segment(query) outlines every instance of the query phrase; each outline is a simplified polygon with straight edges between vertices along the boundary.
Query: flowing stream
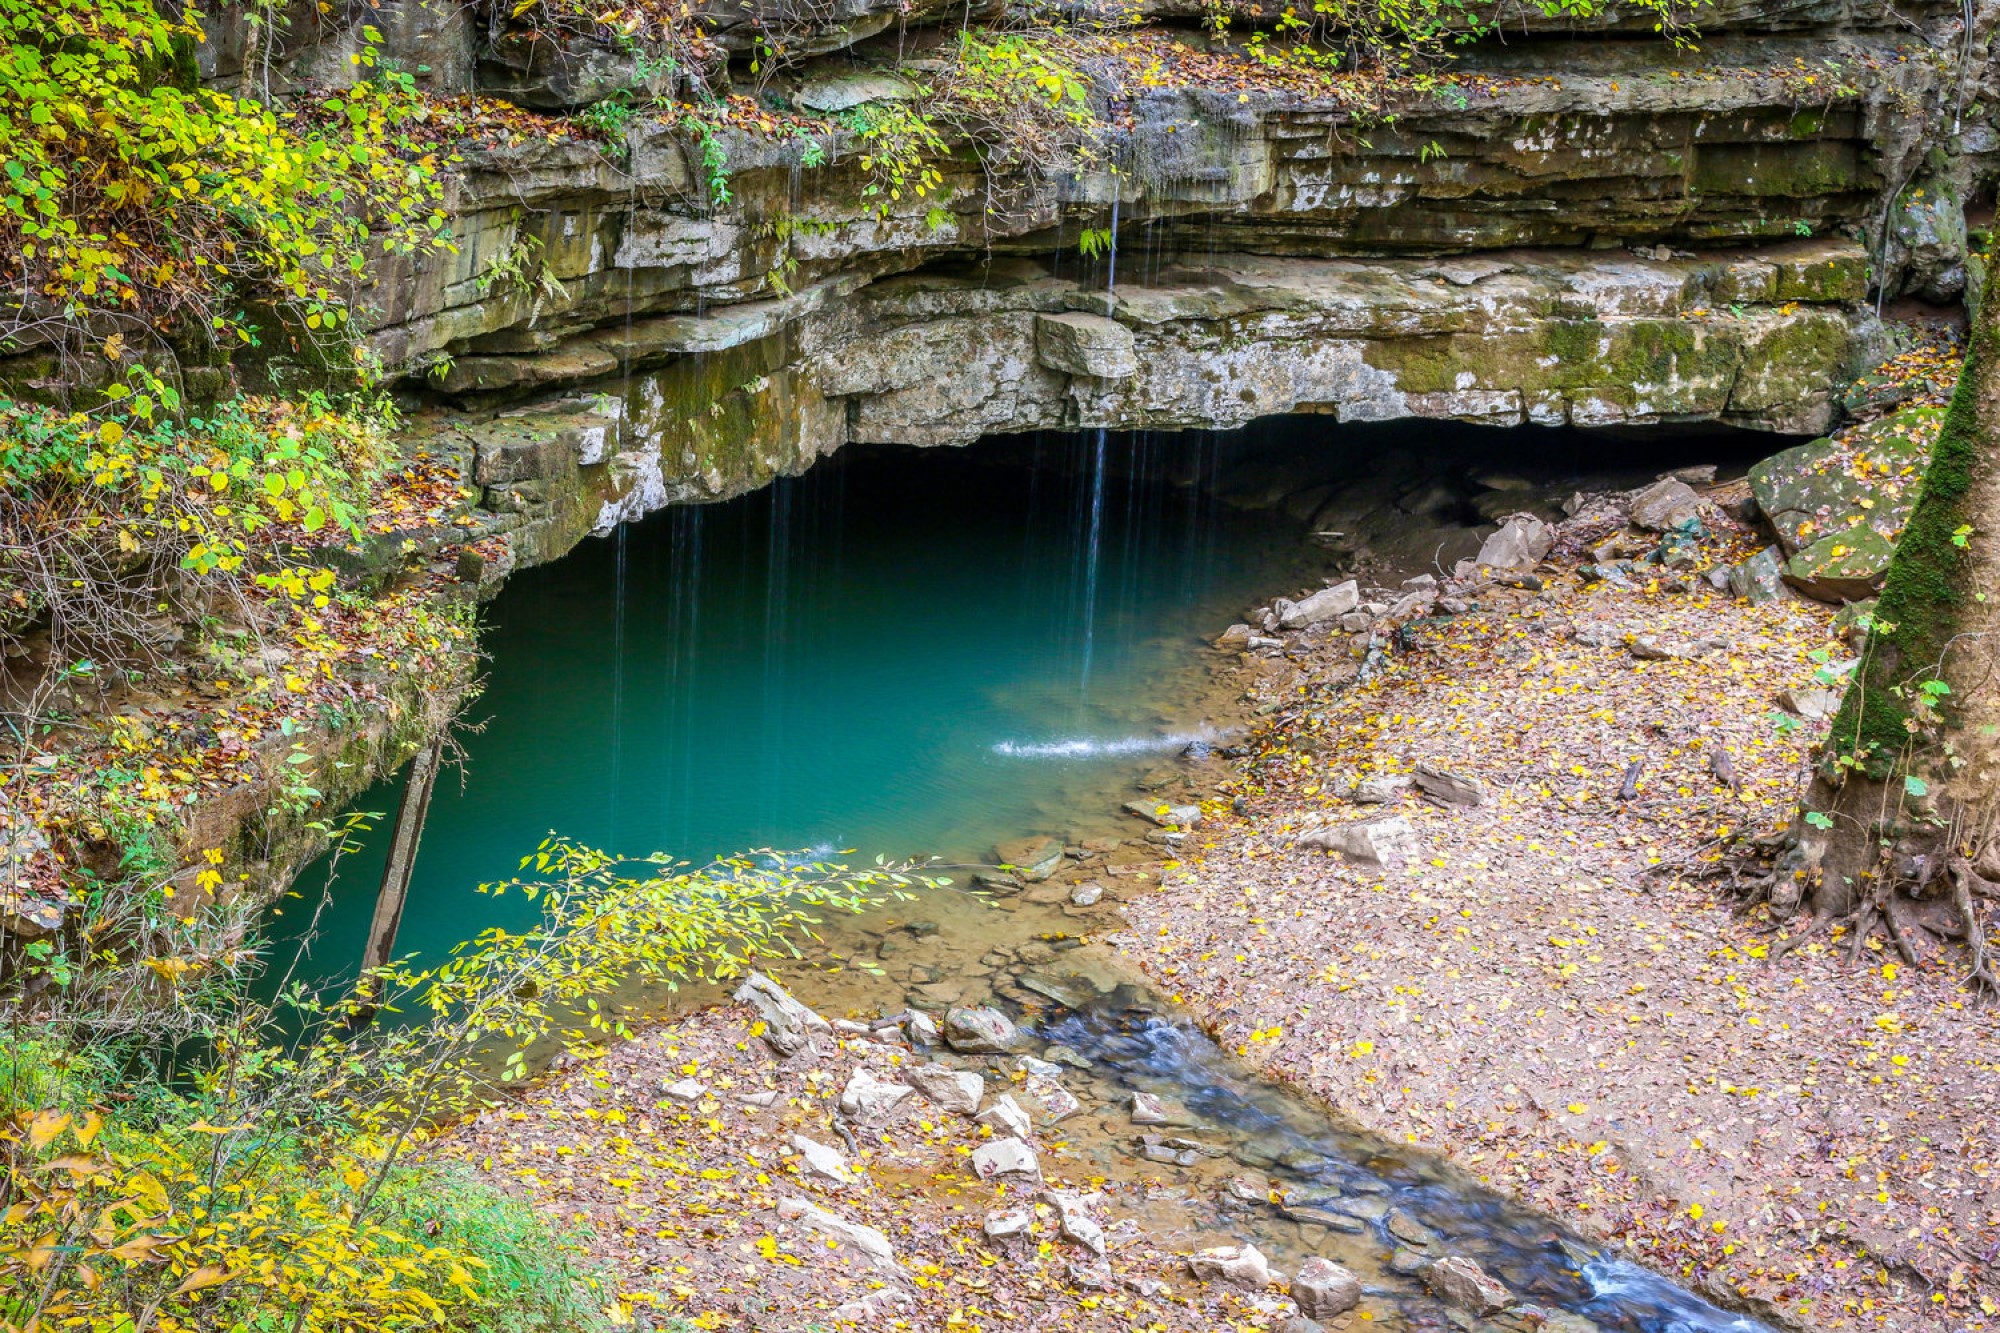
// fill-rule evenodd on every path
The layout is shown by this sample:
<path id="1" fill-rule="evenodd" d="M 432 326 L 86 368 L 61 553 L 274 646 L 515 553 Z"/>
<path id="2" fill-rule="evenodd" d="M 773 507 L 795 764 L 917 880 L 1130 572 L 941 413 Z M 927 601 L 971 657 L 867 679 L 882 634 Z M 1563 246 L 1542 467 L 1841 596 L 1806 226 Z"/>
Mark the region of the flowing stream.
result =
<path id="1" fill-rule="evenodd" d="M 1027 834 L 1058 836 L 1098 875 L 1110 903 L 1144 887 L 1120 867 L 1158 858 L 1117 810 L 1136 787 L 1179 780 L 1240 719 L 1203 642 L 1257 601 L 1307 584 L 1335 556 L 1301 537 L 1327 522 L 1327 499 L 1284 505 L 1257 430 L 1242 436 L 1056 435 L 991 442 L 966 451 L 850 451 L 808 474 L 723 506 L 672 511 L 513 579 L 489 610 L 490 673 L 465 771 L 439 778 L 396 950 L 434 959 L 487 924 L 521 925 L 519 899 L 476 895 L 478 882 L 506 877 L 549 830 L 630 853 L 663 850 L 693 861 L 760 848 L 838 859 L 933 856 L 956 866 L 991 861 L 995 843 Z M 835 926 L 815 956 L 778 974 L 827 1013 L 995 1002 L 1018 1016 L 1081 1105 L 1059 1132 L 1095 1171 L 1126 1182 L 1154 1239 L 1193 1246 L 1251 1238 L 1282 1268 L 1324 1253 L 1363 1277 L 1370 1315 L 1390 1328 L 1451 1326 L 1411 1273 L 1424 1254 L 1469 1253 L 1526 1299 L 1632 1333 L 1759 1328 L 1509 1206 L 1431 1158 L 1375 1140 L 1237 1065 L 1091 935 L 1116 925 L 1053 881 L 1001 898 L 955 888 Z M 330 891 L 302 976 L 337 980 L 359 960 L 387 841 L 385 819 L 326 891 L 325 865 L 306 872 L 273 927 L 280 940 Z M 1429 425 L 1386 433 L 1292 423 L 1325 456 L 1327 435 L 1345 431 L 1350 478 L 1381 472 L 1387 445 L 1422 445 L 1431 472 L 1462 485 L 1464 432 Z M 1375 538 L 1395 551 L 1461 555 L 1477 520 L 1447 487 L 1414 514 L 1385 505 Z M 1144 1138 L 1128 1114 L 1135 1090 L 1165 1097 L 1176 1118 Z M 397 785 L 385 783 L 356 806 L 393 811 Z M 1554 432 L 1539 433 L 1540 467 L 1562 467 Z"/>

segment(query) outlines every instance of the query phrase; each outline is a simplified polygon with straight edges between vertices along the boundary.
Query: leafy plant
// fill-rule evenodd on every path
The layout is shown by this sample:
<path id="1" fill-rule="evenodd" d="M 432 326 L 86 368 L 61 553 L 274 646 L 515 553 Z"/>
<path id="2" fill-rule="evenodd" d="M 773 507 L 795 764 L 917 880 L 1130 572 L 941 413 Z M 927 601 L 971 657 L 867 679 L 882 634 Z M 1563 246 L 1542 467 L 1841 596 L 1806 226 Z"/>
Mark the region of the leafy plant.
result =
<path id="1" fill-rule="evenodd" d="M 169 321 L 247 340 L 254 336 L 236 309 L 241 290 L 252 287 L 292 308 L 309 332 L 345 327 L 345 285 L 361 276 L 371 247 L 404 252 L 449 247 L 434 156 L 400 131 L 416 100 L 409 78 L 385 73 L 326 96 L 294 115 L 199 84 L 186 53 L 204 37 L 200 11 L 141 0 L 0 0 L 0 268 L 10 273 L 3 322 L 16 336 L 50 337 L 96 316 L 148 333 Z"/>
<path id="2" fill-rule="evenodd" d="M 524 1077 L 531 1049 L 627 1033 L 610 995 L 636 981 L 674 988 L 690 980 L 736 976 L 763 956 L 794 956 L 826 912 L 854 911 L 923 881 L 887 865 L 857 872 L 752 855 L 693 870 L 661 856 L 626 859 L 553 837 L 522 861 L 530 875 L 483 888 L 532 903 L 534 921 L 521 930 L 489 929 L 433 968 L 396 964 L 366 976 L 359 990 L 329 1001 L 287 984 L 273 1004 L 247 997 L 242 960 L 196 969 L 175 953 L 156 960 L 174 977 L 174 1001 L 199 1038 L 169 1083 L 161 1051 L 130 1038 L 122 1050 L 63 1037 L 93 1031 L 91 1016 L 55 1005 L 27 1037 L 18 1001 L 0 1067 L 0 1333 L 45 1327 L 281 1327 L 300 1333 L 357 1329 L 591 1327 L 590 1280 L 539 1222 L 457 1170 L 413 1157 L 409 1150 L 435 1121 L 489 1100 L 493 1082 Z M 357 1031 L 357 1016 L 380 1011 L 387 1020 Z"/>

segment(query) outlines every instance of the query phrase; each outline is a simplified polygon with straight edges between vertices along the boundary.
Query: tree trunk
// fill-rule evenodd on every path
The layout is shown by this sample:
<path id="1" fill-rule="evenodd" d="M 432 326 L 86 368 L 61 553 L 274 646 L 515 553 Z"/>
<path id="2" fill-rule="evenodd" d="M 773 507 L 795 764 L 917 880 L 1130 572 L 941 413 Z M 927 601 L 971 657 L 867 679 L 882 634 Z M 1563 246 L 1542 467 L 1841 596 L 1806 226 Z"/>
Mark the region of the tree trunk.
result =
<path id="1" fill-rule="evenodd" d="M 1858 951 L 1878 928 L 1912 962 L 1931 938 L 1964 937 L 1972 953 L 1976 985 L 1995 988 L 1985 957 L 1983 900 L 2000 894 L 2000 847 L 1993 838 L 2000 809 L 2000 300 L 1987 300 L 1971 336 L 1966 362 L 1910 519 L 1887 574 L 1866 646 L 1817 763 L 1815 776 L 1769 895 L 1781 915 L 1801 905 L 1813 913 L 1808 933 L 1839 920 L 1852 927 L 1851 947 Z"/>

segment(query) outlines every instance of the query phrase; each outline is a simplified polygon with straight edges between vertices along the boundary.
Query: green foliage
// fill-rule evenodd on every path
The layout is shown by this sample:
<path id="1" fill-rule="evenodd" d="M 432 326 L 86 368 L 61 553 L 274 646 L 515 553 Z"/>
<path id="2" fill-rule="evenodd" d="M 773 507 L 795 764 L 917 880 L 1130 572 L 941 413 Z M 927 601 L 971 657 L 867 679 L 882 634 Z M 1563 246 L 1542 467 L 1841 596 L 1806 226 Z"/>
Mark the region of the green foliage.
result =
<path id="1" fill-rule="evenodd" d="M 0 1053 L 0 1177 L 11 1210 L 0 1223 L 0 1331 L 66 1326 L 298 1330 L 456 1328 L 509 1333 L 602 1326 L 594 1311 L 595 1279 L 579 1267 L 574 1244 L 553 1235 L 531 1211 L 455 1164 L 410 1160 L 365 1208 L 359 1196 L 374 1175 L 379 1146 L 344 1137 L 337 1121 L 300 1106 L 281 1116 L 251 1109 L 260 1095 L 239 1077 L 175 1081 L 132 1076 L 99 1053 L 80 1054 L 14 1032 Z"/>
<path id="2" fill-rule="evenodd" d="M 600 142 L 603 152 L 614 161 L 622 163 L 628 159 L 630 151 L 627 133 L 636 112 L 629 94 L 621 91 L 589 106 L 575 115 L 575 122 Z"/>
<path id="3" fill-rule="evenodd" d="M 300 112 L 278 110 L 193 83 L 181 55 L 204 37 L 198 10 L 161 8 L 151 0 L 0 0 L 0 237 L 0 268 L 9 272 L 10 322 L 15 328 L 108 315 L 130 318 L 135 328 L 155 328 L 172 321 L 251 338 L 232 302 L 248 288 L 293 307 L 309 331 L 345 324 L 344 286 L 361 275 L 371 246 L 404 252 L 448 245 L 433 159 L 399 129 L 415 98 L 407 77 L 384 75 L 326 97 Z"/>
<path id="4" fill-rule="evenodd" d="M 482 297 L 495 292 L 521 294 L 551 300 L 562 300 L 568 296 L 566 286 L 547 269 L 544 243 L 539 235 L 521 228 L 521 219 L 517 216 L 515 236 L 508 248 L 477 277 L 477 285 Z M 440 377 L 450 369 L 446 360 L 442 370 L 433 370 Z"/>
<path id="5" fill-rule="evenodd" d="M 729 184 L 730 177 L 727 148 L 719 137 L 717 124 L 710 118 L 690 109 L 680 118 L 679 127 L 695 136 L 699 152 L 699 165 L 706 183 L 710 205 L 714 207 L 725 207 L 734 201 Z"/>
<path id="6" fill-rule="evenodd" d="M 936 165 L 949 155 L 950 148 L 936 126 L 922 111 L 902 101 L 865 103 L 841 114 L 840 122 L 855 135 L 863 147 L 859 165 L 872 177 L 861 193 L 885 213 L 907 193 L 920 200 L 942 185 L 943 177 Z"/>
<path id="7" fill-rule="evenodd" d="M 1370 69 L 1393 73 L 1416 71 L 1449 58 L 1451 48 L 1475 42 L 1499 30 L 1500 10 L 1478 0 L 1311 0 L 1311 4 L 1286 6 L 1272 25 L 1269 39 L 1255 32 L 1246 45 L 1249 53 L 1264 63 L 1312 68 Z M 1691 38 L 1690 15 L 1708 0 L 1529 0 L 1528 7 L 1550 18 L 1588 19 L 1622 6 L 1651 17 L 1655 31 L 1684 46 Z M 1226 32 L 1234 15 L 1231 0 L 1207 0 L 1204 17 L 1212 32 Z"/>
<path id="8" fill-rule="evenodd" d="M 1086 259 L 1094 259 L 1108 252 L 1115 241 L 1115 234 L 1108 228 L 1097 229 L 1085 228 L 1080 230 L 1078 240 L 1079 253 Z"/>
<path id="9" fill-rule="evenodd" d="M 694 870 L 659 855 L 626 860 L 552 836 L 522 863 L 532 874 L 483 889 L 532 901 L 536 920 L 522 930 L 489 929 L 434 968 L 395 964 L 366 977 L 358 993 L 327 1000 L 287 984 L 273 1005 L 247 999 L 245 957 L 194 963 L 174 952 L 144 961 L 171 979 L 176 1044 L 98 1041 L 95 1015 L 45 998 L 34 1038 L 24 1034 L 19 996 L 0 1068 L 0 1197 L 17 1206 L 0 1214 L 0 1333 L 44 1326 L 284 1329 L 297 1333 L 449 1327 L 497 1331 L 594 1327 L 602 1300 L 566 1245 L 524 1210 L 430 1153 L 410 1153 L 439 1121 L 492 1100 L 494 1081 L 523 1077 L 533 1051 L 626 1034 L 613 994 L 737 975 L 763 956 L 793 956 L 828 912 L 856 911 L 923 880 L 887 866 L 856 872 L 757 855 Z M 358 1028 L 358 1016 L 380 1011 L 383 1020 Z"/>

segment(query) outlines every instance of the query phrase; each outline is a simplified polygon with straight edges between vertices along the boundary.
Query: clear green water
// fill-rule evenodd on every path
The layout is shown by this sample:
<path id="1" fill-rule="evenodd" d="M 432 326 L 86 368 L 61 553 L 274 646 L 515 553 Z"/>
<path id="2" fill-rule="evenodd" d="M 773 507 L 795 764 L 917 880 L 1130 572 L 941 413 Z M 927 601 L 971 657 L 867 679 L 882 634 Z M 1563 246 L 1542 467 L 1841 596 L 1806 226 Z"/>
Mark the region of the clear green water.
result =
<path id="1" fill-rule="evenodd" d="M 1213 471 L 1215 442 L 1191 437 L 1109 436 L 1099 497 L 1094 437 L 1055 436 L 954 450 L 857 452 L 736 502 L 664 513 L 512 580 L 488 610 L 489 675 L 464 771 L 439 777 L 397 946 L 433 958 L 488 924 L 504 923 L 507 903 L 475 893 L 477 883 L 507 876 L 548 831 L 630 853 L 662 850 L 693 861 L 758 848 L 985 861 L 997 839 L 1101 825 L 1141 770 L 1166 762 L 1205 722 L 1185 711 L 1199 691 L 1201 642 L 1274 584 L 1300 552 L 1296 523 L 1227 509 L 1189 480 Z M 304 975 L 336 976 L 359 959 L 399 784 L 381 784 L 356 805 L 385 815 L 359 853 L 344 859 Z M 299 922 L 327 882 L 323 863 L 301 876 L 285 914 Z"/>

